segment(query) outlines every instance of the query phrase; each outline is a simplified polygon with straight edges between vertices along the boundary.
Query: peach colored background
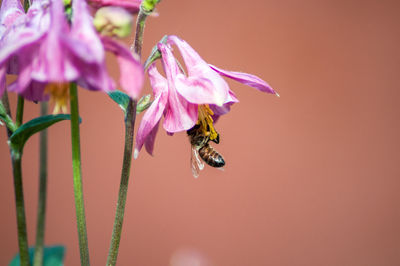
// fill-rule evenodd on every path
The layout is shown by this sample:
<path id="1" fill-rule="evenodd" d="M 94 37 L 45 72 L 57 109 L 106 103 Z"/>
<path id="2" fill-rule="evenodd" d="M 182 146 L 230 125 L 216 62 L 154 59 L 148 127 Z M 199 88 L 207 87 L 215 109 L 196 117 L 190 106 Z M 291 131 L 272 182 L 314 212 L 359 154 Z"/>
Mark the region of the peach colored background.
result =
<path id="1" fill-rule="evenodd" d="M 198 259 L 204 265 L 224 266 L 263 265 L 292 266 L 400 266 L 400 140 L 399 112 L 400 82 L 400 24 L 398 13 L 400 6 L 399 1 L 327 1 L 315 0 L 261 1 L 182 1 L 164 0 L 159 6 L 160 17 L 149 19 L 145 34 L 144 57 L 164 34 L 176 34 L 185 39 L 209 62 L 226 69 L 246 71 L 264 77 L 281 95 L 281 99 L 230 81 L 241 102 L 216 125 L 223 139 L 217 147 L 228 163 L 224 172 L 207 168 L 196 181 L 192 178 L 189 165 L 189 144 L 184 133 L 170 137 L 161 131 L 157 138 L 155 154 L 153 158 L 144 153 L 133 164 L 122 240 L 120 246 L 119 265 L 157 266 L 162 265 L 199 265 L 192 262 Z M 85 200 L 92 265 L 105 265 L 109 244 L 119 183 L 124 133 L 122 111 L 103 94 L 80 90 L 81 131 Z M 50 128 L 48 212 L 46 244 L 62 243 L 67 245 L 66 265 L 78 265 L 79 261 L 73 195 L 69 124 L 64 122 Z M 6 265 L 17 250 L 17 243 L 11 169 L 5 133 L 3 128 L 0 132 L 1 179 L 0 194 L 1 227 L 0 232 L 0 265 Z M 38 138 L 34 137 L 26 145 L 23 162 L 29 243 L 34 244 L 37 200 L 37 160 Z M 38 112 L 38 106 L 30 103 L 26 107 L 25 119 L 33 118 Z M 180 264 L 175 262 L 191 256 L 192 261 Z"/>

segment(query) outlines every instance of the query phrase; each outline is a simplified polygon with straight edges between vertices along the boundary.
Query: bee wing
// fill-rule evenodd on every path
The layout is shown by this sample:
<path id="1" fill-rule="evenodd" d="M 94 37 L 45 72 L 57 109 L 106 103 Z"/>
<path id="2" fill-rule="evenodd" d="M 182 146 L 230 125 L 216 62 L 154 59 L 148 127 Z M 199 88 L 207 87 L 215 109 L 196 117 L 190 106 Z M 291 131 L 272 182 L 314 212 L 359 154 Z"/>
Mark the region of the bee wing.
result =
<path id="1" fill-rule="evenodd" d="M 197 150 L 196 147 L 192 146 L 191 149 L 191 168 L 193 176 L 196 178 L 199 176 L 201 170 L 203 170 L 204 166 L 204 164 L 201 159 Z"/>

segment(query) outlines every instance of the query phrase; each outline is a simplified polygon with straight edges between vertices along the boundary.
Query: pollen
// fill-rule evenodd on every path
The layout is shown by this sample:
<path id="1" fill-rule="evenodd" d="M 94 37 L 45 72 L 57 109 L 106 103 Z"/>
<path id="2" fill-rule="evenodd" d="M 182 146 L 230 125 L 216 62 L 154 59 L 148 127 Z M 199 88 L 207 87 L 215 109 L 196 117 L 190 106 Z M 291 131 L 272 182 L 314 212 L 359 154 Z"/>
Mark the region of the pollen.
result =
<path id="1" fill-rule="evenodd" d="M 47 85 L 44 92 L 50 95 L 50 100 L 55 104 L 53 112 L 53 114 L 57 114 L 61 112 L 63 113 L 67 113 L 68 111 L 67 104 L 68 106 L 69 96 L 69 88 L 68 83 L 49 83 L 51 84 Z"/>
<path id="2" fill-rule="evenodd" d="M 209 140 L 213 140 L 217 139 L 218 135 L 218 134 L 214 128 L 213 123 L 212 115 L 214 114 L 212 110 L 210 109 L 209 105 L 201 105 L 199 106 L 198 115 L 198 124 L 200 125 L 201 129 L 205 135 L 209 136 Z"/>

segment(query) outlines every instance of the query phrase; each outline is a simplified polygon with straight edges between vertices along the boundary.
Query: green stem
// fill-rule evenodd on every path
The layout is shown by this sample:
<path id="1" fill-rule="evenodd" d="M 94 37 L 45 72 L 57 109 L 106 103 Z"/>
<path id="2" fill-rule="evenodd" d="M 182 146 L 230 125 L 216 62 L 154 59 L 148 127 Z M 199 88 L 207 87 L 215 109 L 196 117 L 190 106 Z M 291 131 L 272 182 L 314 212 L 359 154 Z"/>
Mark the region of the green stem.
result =
<path id="1" fill-rule="evenodd" d="M 81 163 L 80 144 L 79 121 L 78 96 L 76 83 L 71 83 L 70 90 L 70 98 L 71 120 L 71 131 L 72 153 L 73 175 L 74 187 L 75 203 L 77 220 L 77 224 L 79 240 L 80 255 L 81 261 L 81 265 L 89 265 L 89 256 L 87 235 L 84 204 L 81 171 Z"/>
<path id="2" fill-rule="evenodd" d="M 26 224 L 25 211 L 23 191 L 22 176 L 21 160 L 21 156 L 20 152 L 14 151 L 10 149 L 11 158 L 13 171 L 16 208 L 17 226 L 20 263 L 21 266 L 29 266 L 29 257 Z M 2 97 L 2 104 L 4 108 L 7 117 L 11 119 L 11 113 L 9 104 L 8 95 L 7 91 L 5 91 Z M 7 134 L 9 138 L 12 133 L 11 129 L 7 127 Z"/>
<path id="3" fill-rule="evenodd" d="M 39 164 L 39 193 L 38 206 L 37 223 L 36 238 L 34 258 L 33 266 L 42 266 L 43 264 L 44 241 L 45 223 L 46 204 L 47 192 L 47 129 L 40 131 Z M 41 102 L 41 116 L 47 115 L 48 111 L 48 102 Z"/>
<path id="4" fill-rule="evenodd" d="M 24 200 L 22 179 L 21 158 L 21 154 L 16 151 L 11 151 L 11 156 L 13 169 L 14 183 L 15 194 L 16 208 L 17 219 L 18 239 L 19 248 L 20 264 L 22 266 L 29 266 L 29 260 L 28 245 L 26 225 L 25 211 Z"/>
<path id="5" fill-rule="evenodd" d="M 106 266 L 116 265 L 122 229 L 125 207 L 127 195 L 130 171 L 132 157 L 134 133 L 134 128 L 136 117 L 136 108 L 137 104 L 136 100 L 130 99 L 127 108 L 125 120 L 125 140 L 123 162 L 119 192 L 115 218 L 109 252 Z M 142 47 L 145 22 L 147 15 L 141 10 L 138 15 L 137 19 L 135 41 L 131 49 L 140 56 Z"/>
<path id="6" fill-rule="evenodd" d="M 147 16 L 150 14 L 146 12 L 144 12 L 141 8 L 137 18 L 136 27 L 136 31 L 135 38 L 133 46 L 131 46 L 131 50 L 133 50 L 141 59 L 141 55 L 143 40 L 144 29 Z"/>
<path id="7" fill-rule="evenodd" d="M 18 127 L 22 124 L 23 120 L 24 106 L 24 98 L 22 96 L 18 95 L 17 109 L 16 114 L 16 126 Z"/>

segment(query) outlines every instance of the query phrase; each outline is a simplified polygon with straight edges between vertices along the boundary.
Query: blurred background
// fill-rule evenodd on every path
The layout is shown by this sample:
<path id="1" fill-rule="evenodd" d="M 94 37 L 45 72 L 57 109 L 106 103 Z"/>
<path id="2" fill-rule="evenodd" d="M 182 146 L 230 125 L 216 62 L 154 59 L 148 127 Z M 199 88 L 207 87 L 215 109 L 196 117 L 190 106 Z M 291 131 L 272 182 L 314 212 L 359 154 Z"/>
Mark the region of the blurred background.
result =
<path id="1" fill-rule="evenodd" d="M 399 86 L 400 52 L 399 1 L 312 0 L 196 1 L 163 0 L 158 7 L 159 17 L 149 17 L 145 32 L 143 56 L 147 57 L 154 44 L 165 34 L 175 34 L 186 40 L 206 61 L 224 69 L 254 73 L 267 81 L 281 94 L 280 98 L 262 93 L 241 84 L 228 81 L 240 100 L 215 126 L 221 135 L 221 143 L 214 146 L 226 159 L 225 172 L 207 167 L 196 180 L 192 177 L 190 167 L 190 147 L 185 133 L 168 136 L 161 129 L 157 137 L 154 158 L 143 152 L 133 163 L 118 265 L 167 266 L 240 266 L 246 265 L 306 266 L 400 266 L 400 165 Z M 80 90 L 82 164 L 91 265 L 104 265 L 109 248 L 122 164 L 124 129 L 122 111 L 104 94 Z M 69 123 L 63 122 L 49 128 L 49 167 L 46 244 L 64 244 L 67 248 L 65 265 L 79 265 L 79 254 L 74 207 Z M 1 221 L 0 236 L 0 265 L 6 265 L 18 250 L 12 174 L 4 127 L 0 132 L 0 167 L 1 171 L 0 202 Z M 23 160 L 24 183 L 29 243 L 33 246 L 35 235 L 38 182 L 38 135 L 26 144 Z M 39 105 L 26 102 L 25 121 L 39 115 Z M 10 94 L 12 105 L 15 109 L 16 95 Z M 114 61 L 110 59 L 110 69 L 115 70 Z M 147 82 L 144 92 L 151 93 Z"/>

